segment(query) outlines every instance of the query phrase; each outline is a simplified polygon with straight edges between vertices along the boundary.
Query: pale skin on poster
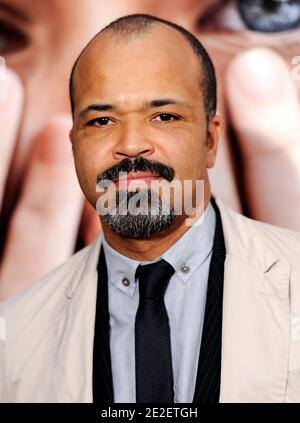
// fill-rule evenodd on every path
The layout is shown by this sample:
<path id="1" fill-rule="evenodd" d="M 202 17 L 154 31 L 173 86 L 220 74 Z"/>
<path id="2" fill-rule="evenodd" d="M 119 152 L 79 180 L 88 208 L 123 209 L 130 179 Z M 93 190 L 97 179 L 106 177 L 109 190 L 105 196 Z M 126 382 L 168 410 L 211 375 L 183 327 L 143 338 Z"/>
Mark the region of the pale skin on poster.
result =
<path id="1" fill-rule="evenodd" d="M 234 176 L 231 156 L 229 155 L 230 135 L 227 129 L 229 125 L 235 128 L 239 147 L 244 158 L 244 188 L 252 217 L 299 230 L 300 187 L 299 178 L 300 161 L 299 146 L 299 81 L 292 77 L 291 59 L 299 54 L 299 29 L 273 34 L 264 34 L 249 30 L 241 25 L 236 30 L 230 20 L 225 23 L 225 14 L 220 7 L 205 28 L 196 24 L 218 0 L 157 1 L 116 0 L 106 8 L 104 2 L 96 0 L 73 0 L 72 3 L 58 1 L 10 0 L 8 4 L 20 13 L 9 13 L 5 1 L 0 1 L 0 21 L 12 25 L 10 33 L 1 28 L 1 56 L 5 57 L 9 72 L 6 81 L 0 81 L 1 103 L 1 169 L 0 178 L 3 224 L 8 230 L 1 261 L 0 296 L 4 298 L 25 287 L 66 259 L 72 253 L 80 224 L 80 235 L 85 243 L 90 243 L 99 229 L 99 217 L 84 199 L 77 182 L 68 134 L 71 125 L 68 96 L 68 78 L 72 64 L 83 47 L 98 30 L 112 20 L 125 14 L 138 12 L 151 13 L 183 25 L 198 36 L 211 54 L 217 69 L 219 86 L 219 111 L 227 121 L 219 144 L 219 153 L 211 177 L 213 191 L 223 197 L 227 204 L 240 211 L 241 205 L 236 182 L 241 175 Z M 14 34 L 17 29 L 26 39 L 26 43 Z M 281 82 L 283 88 L 278 91 L 272 89 Z M 267 80 L 270 88 L 262 90 Z M 265 68 L 265 74 L 256 71 Z"/>

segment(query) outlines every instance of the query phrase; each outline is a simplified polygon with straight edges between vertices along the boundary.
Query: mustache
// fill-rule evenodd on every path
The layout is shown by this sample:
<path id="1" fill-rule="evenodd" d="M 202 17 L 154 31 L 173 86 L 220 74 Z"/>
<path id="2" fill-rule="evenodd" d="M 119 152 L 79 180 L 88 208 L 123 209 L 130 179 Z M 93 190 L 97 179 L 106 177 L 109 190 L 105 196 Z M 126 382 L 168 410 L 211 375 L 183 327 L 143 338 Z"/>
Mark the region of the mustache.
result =
<path id="1" fill-rule="evenodd" d="M 120 172 L 126 172 L 128 173 L 132 171 L 139 172 L 137 171 L 146 172 L 150 172 L 159 176 L 165 179 L 169 182 L 173 180 L 175 174 L 175 170 L 170 166 L 169 166 L 157 161 L 151 161 L 142 157 L 132 158 L 134 159 L 127 158 L 113 166 L 104 171 L 103 173 L 97 176 L 97 184 L 104 180 L 112 180 L 112 181 L 118 177 Z"/>

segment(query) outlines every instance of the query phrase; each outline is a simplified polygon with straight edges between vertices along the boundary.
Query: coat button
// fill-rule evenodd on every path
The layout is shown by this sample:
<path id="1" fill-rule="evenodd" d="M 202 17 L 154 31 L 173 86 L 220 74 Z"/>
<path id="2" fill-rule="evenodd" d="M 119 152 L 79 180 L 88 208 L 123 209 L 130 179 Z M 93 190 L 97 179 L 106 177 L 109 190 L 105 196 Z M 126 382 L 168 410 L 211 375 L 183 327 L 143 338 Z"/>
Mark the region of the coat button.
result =
<path id="1" fill-rule="evenodd" d="M 123 277 L 122 281 L 123 285 L 127 287 L 128 286 L 130 285 L 130 281 L 127 277 Z"/>

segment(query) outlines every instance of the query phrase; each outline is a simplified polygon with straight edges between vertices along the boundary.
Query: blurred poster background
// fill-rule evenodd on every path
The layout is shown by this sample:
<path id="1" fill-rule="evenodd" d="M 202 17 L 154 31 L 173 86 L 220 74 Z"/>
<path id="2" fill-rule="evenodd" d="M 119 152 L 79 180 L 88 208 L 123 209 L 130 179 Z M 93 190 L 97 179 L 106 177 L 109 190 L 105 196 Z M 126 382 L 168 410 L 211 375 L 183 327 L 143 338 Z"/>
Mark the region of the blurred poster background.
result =
<path id="1" fill-rule="evenodd" d="M 221 142 L 216 166 L 210 173 L 213 194 L 220 197 L 229 206 L 252 218 L 300 231 L 300 114 L 299 101 L 300 79 L 300 0 L 294 0 L 76 0 L 0 0 L 0 54 L 1 58 L 0 99 L 0 135 L 1 262 L 0 287 L 10 285 L 12 290 L 17 290 L 38 279 L 73 253 L 91 242 L 100 229 L 98 216 L 84 199 L 77 182 L 68 134 L 71 127 L 68 86 L 70 72 L 75 59 L 86 44 L 98 31 L 114 19 L 127 14 L 146 13 L 170 20 L 183 26 L 197 36 L 209 52 L 216 67 L 218 82 L 218 112 L 224 116 L 226 125 Z"/>

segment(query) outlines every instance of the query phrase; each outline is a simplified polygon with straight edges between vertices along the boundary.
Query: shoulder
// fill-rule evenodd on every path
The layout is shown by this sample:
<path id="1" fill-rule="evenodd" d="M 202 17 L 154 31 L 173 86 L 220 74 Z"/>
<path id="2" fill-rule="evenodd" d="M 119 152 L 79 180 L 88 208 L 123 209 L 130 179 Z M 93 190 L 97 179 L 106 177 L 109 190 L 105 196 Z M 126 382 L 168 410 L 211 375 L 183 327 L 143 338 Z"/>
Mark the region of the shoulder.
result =
<path id="1" fill-rule="evenodd" d="M 55 306 L 59 303 L 60 299 L 64 296 L 70 283 L 75 277 L 77 273 L 84 268 L 92 247 L 92 245 L 89 245 L 75 253 L 71 257 L 61 264 L 53 269 L 36 282 L 8 298 L 0 303 L 0 317 L 5 320 L 7 326 L 6 335 L 14 333 L 13 327 L 17 324 L 21 324 L 26 321 L 38 316 L 43 318 L 55 311 Z"/>
<path id="2" fill-rule="evenodd" d="M 295 231 L 288 229 L 264 222 L 259 221 L 252 219 L 234 211 L 223 203 L 220 199 L 215 199 L 220 210 L 223 227 L 224 235 L 230 250 L 244 249 L 248 254 L 255 255 L 261 253 L 276 255 L 290 264 L 300 268 L 300 232 Z"/>
<path id="3" fill-rule="evenodd" d="M 70 302 L 69 295 L 73 286 L 85 280 L 84 275 L 94 266 L 98 255 L 99 235 L 92 244 L 75 253 L 66 261 L 49 272 L 38 281 L 0 303 L 0 398 L 5 399 L 9 392 L 14 392 L 14 380 L 34 380 L 40 371 L 43 376 L 48 373 L 49 367 L 43 364 L 46 360 L 51 362 L 55 349 L 58 328 L 64 324 Z M 33 374 L 30 370 L 33 362 L 35 367 Z"/>
<path id="4" fill-rule="evenodd" d="M 241 220 L 245 226 L 251 226 L 252 229 L 263 242 L 265 246 L 275 251 L 281 255 L 291 257 L 294 253 L 299 259 L 300 255 L 300 232 L 295 231 L 285 228 L 274 225 L 268 223 L 255 220 L 249 218 L 241 215 Z"/>

